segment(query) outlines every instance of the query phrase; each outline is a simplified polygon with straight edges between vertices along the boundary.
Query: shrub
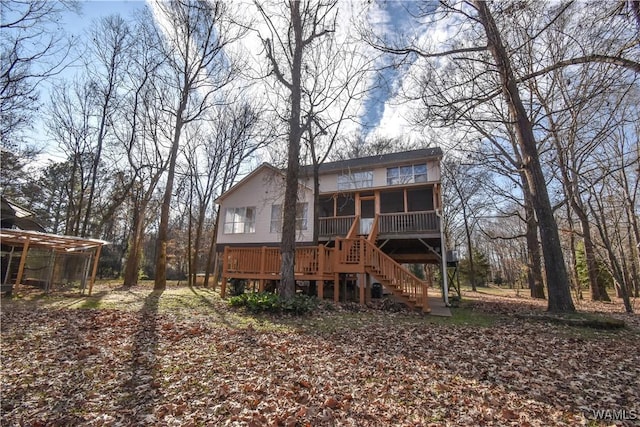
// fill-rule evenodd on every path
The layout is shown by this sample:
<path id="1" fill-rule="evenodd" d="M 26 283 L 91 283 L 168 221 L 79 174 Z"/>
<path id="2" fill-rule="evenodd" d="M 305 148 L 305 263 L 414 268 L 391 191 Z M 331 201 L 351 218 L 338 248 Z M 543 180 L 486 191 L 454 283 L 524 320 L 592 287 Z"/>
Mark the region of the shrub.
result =
<path id="1" fill-rule="evenodd" d="M 276 294 L 268 292 L 261 293 L 246 293 L 229 298 L 229 305 L 233 307 L 245 307 L 250 313 L 284 313 L 298 315 L 310 313 L 318 307 L 318 300 L 314 297 L 303 295 L 297 295 L 292 298 L 286 299 L 281 298 Z"/>

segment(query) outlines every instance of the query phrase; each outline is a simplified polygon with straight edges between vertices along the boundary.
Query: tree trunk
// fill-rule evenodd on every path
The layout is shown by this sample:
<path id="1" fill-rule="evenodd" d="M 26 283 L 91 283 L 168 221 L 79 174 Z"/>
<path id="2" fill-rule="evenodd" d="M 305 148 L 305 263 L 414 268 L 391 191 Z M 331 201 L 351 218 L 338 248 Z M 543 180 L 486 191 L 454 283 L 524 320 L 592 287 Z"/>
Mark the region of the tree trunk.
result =
<path id="1" fill-rule="evenodd" d="M 530 290 L 531 298 L 545 299 L 544 284 L 542 273 L 540 247 L 538 237 L 538 230 L 533 207 L 531 203 L 531 197 L 526 185 L 526 181 L 523 181 L 523 191 L 525 195 L 526 236 L 527 248 L 527 279 Z"/>
<path id="2" fill-rule="evenodd" d="M 216 251 L 217 235 L 219 226 L 220 214 L 220 210 L 218 205 L 215 213 L 216 217 L 213 228 L 211 242 L 209 246 L 208 254 L 206 260 L 205 272 L 204 283 L 203 287 L 208 287 L 209 285 L 210 274 L 212 270 L 212 264 L 214 261 Z M 217 285 L 218 281 L 217 274 L 214 274 L 214 281 L 213 288 L 215 289 Z"/>
<path id="3" fill-rule="evenodd" d="M 502 88 L 516 132 L 517 138 L 523 154 L 523 163 L 522 167 L 532 196 L 532 202 L 538 222 L 545 265 L 546 279 L 549 297 L 548 302 L 548 310 L 552 312 L 571 312 L 575 311 L 568 283 L 568 277 L 566 269 L 558 231 L 539 158 L 538 148 L 531 124 L 518 91 L 516 79 L 513 72 L 508 54 L 504 46 L 496 24 L 486 2 L 479 0 L 474 0 L 474 4 L 478 12 L 478 17 L 486 32 L 488 48 L 496 62 L 496 66 L 501 78 Z"/>
<path id="4" fill-rule="evenodd" d="M 188 91 L 185 90 L 177 113 L 172 145 L 166 185 L 161 208 L 160 222 L 158 232 L 156 263 L 156 274 L 154 286 L 154 290 L 159 291 L 166 289 L 167 248 L 169 237 L 169 218 L 175 175 L 179 144 L 183 122 L 182 115 L 186 107 L 188 95 Z"/>
<path id="5" fill-rule="evenodd" d="M 582 229 L 586 263 L 591 291 L 591 296 L 593 301 L 605 301 L 610 302 L 611 300 L 606 290 L 605 285 L 598 280 L 598 269 L 596 259 L 595 249 L 591 235 L 591 228 L 588 219 L 582 210 L 576 209 L 581 225 Z"/>
<path id="6" fill-rule="evenodd" d="M 133 218 L 133 231 L 129 248 L 129 254 L 126 262 L 124 276 L 124 287 L 132 287 L 138 284 L 138 276 L 142 251 L 141 251 L 144 226 L 144 221 L 146 206 L 142 206 L 140 207 L 134 207 Z"/>
<path id="7" fill-rule="evenodd" d="M 293 59 L 291 66 L 291 115 L 289 119 L 288 150 L 288 158 L 286 176 L 285 196 L 283 206 L 283 222 L 281 244 L 281 251 L 282 261 L 280 274 L 281 280 L 277 292 L 284 298 L 292 297 L 295 293 L 295 277 L 294 273 L 295 257 L 296 219 L 296 208 L 298 192 L 299 164 L 301 133 L 300 119 L 301 113 L 301 79 L 303 44 L 302 35 L 302 22 L 300 12 L 300 3 L 294 0 L 291 4 L 291 22 L 294 36 Z"/>
<path id="8" fill-rule="evenodd" d="M 473 250 L 471 238 L 471 231 L 469 227 L 466 209 L 463 209 L 464 222 L 465 228 L 465 232 L 467 245 L 469 266 L 469 279 L 473 292 L 477 292 L 476 282 L 474 261 L 473 254 Z"/>

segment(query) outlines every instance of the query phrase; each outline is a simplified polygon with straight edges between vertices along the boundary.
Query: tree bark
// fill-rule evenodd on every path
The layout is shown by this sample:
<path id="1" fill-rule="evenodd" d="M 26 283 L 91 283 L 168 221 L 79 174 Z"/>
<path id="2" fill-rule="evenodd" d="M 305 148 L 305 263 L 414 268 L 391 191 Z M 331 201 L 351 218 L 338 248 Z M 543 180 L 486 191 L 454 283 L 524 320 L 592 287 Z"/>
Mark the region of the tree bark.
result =
<path id="1" fill-rule="evenodd" d="M 496 62 L 496 66 L 500 76 L 502 89 L 516 132 L 517 138 L 522 150 L 523 158 L 522 168 L 531 192 L 533 206 L 537 216 L 545 265 L 546 279 L 549 297 L 548 302 L 548 310 L 552 312 L 574 312 L 575 308 L 570 293 L 568 277 L 566 269 L 557 226 L 550 201 L 542 168 L 540 163 L 537 145 L 532 126 L 517 88 L 517 82 L 511 66 L 510 59 L 502 41 L 499 31 L 487 4 L 480 0 L 474 0 L 474 5 L 478 12 L 478 17 L 486 32 L 488 48 Z"/>
<path id="2" fill-rule="evenodd" d="M 182 98 L 176 116 L 176 121 L 170 155 L 166 186 L 162 201 L 160 221 L 158 232 L 157 244 L 156 267 L 154 290 L 159 291 L 166 289 L 167 246 L 169 238 L 169 218 L 175 175 L 179 144 L 183 122 L 182 116 L 187 104 L 189 90 L 184 90 Z"/>
<path id="3" fill-rule="evenodd" d="M 531 298 L 545 299 L 544 284 L 541 265 L 541 261 L 540 246 L 538 238 L 538 231 L 537 222 L 535 216 L 535 212 L 532 205 L 531 196 L 524 176 L 522 176 L 525 212 L 526 228 L 527 256 L 527 279 L 530 290 Z"/>
<path id="4" fill-rule="evenodd" d="M 303 43 L 302 34 L 302 22 L 300 12 L 300 2 L 292 1 L 290 14 L 294 40 L 291 70 L 291 114 L 289 120 L 288 149 L 288 158 L 286 174 L 285 194 L 283 206 L 283 220 L 281 244 L 281 255 L 282 259 L 281 270 L 281 279 L 277 292 L 284 298 L 292 297 L 295 293 L 295 278 L 294 271 L 295 259 L 296 217 L 296 209 L 298 190 L 300 146 L 302 133 L 300 124 L 301 108 L 301 82 Z"/>

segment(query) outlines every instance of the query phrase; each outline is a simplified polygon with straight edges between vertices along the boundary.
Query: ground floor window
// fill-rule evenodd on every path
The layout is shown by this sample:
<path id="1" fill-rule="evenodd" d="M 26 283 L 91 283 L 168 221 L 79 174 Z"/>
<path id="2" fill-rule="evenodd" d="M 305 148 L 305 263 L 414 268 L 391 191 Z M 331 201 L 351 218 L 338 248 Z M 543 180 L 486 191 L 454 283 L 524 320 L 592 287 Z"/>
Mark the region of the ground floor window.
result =
<path id="1" fill-rule="evenodd" d="M 255 233 L 255 207 L 242 207 L 238 208 L 228 208 L 225 210 L 224 233 L 227 234 L 232 234 Z"/>
<path id="2" fill-rule="evenodd" d="M 270 233 L 280 233 L 282 230 L 282 226 L 283 210 L 281 204 L 273 204 L 271 211 L 271 218 Z M 308 203 L 297 203 L 296 208 L 296 230 L 307 230 L 308 226 Z"/>

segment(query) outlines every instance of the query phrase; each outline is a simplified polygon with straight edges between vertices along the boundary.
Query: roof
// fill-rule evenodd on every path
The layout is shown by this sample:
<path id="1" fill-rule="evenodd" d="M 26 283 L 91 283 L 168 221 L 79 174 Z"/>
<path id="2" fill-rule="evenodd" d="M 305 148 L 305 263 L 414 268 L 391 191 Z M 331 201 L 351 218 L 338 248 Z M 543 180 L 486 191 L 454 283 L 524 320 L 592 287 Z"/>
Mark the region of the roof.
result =
<path id="1" fill-rule="evenodd" d="M 40 248 L 51 249 L 70 252 L 75 251 L 82 251 L 99 247 L 109 243 L 102 240 L 52 234 L 34 231 L 0 228 L 0 243 L 3 245 L 24 247 L 28 240 L 30 248 Z"/>
<path id="2" fill-rule="evenodd" d="M 44 227 L 34 219 L 34 213 L 31 211 L 2 196 L 1 198 L 0 221 L 3 227 L 9 227 L 14 226 L 24 230 L 28 230 L 45 231 Z"/>
<path id="3" fill-rule="evenodd" d="M 360 169 L 373 166 L 377 167 L 391 164 L 414 161 L 427 158 L 441 158 L 443 153 L 440 147 L 427 148 L 372 156 L 337 161 L 333 162 L 327 162 L 320 165 L 319 173 L 327 173 L 346 170 Z M 312 169 L 312 165 L 301 166 L 301 174 L 311 173 Z"/>

